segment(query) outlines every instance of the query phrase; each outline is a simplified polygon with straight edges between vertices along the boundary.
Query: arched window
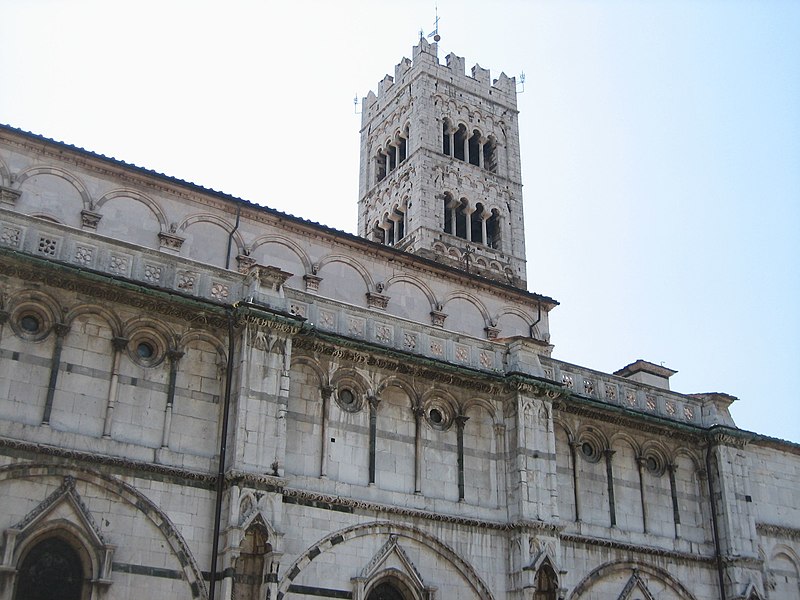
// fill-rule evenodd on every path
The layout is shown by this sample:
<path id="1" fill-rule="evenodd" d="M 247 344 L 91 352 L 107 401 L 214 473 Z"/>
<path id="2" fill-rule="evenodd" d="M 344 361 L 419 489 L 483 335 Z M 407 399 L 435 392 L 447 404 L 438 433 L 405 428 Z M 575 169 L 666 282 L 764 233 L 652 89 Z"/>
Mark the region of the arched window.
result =
<path id="1" fill-rule="evenodd" d="M 501 250 L 501 236 L 500 217 L 497 209 L 493 209 L 491 215 L 487 220 L 486 225 L 486 245 L 494 249 Z"/>
<path id="2" fill-rule="evenodd" d="M 483 145 L 483 167 L 491 172 L 497 172 L 497 147 L 495 138 L 490 135 Z"/>
<path id="3" fill-rule="evenodd" d="M 79 555 L 73 547 L 61 538 L 51 537 L 36 544 L 27 554 L 22 561 L 18 571 L 15 600 L 81 600 L 84 576 L 83 567 Z"/>
<path id="4" fill-rule="evenodd" d="M 536 576 L 536 582 L 534 596 L 534 600 L 556 600 L 557 597 L 558 585 L 556 574 L 547 561 L 540 568 Z"/>
<path id="5" fill-rule="evenodd" d="M 405 598 L 401 591 L 390 581 L 385 581 L 380 583 L 372 589 L 367 597 L 367 600 L 405 600 Z"/>
<path id="6" fill-rule="evenodd" d="M 456 212 L 455 235 L 463 239 L 467 239 L 468 211 L 468 204 L 466 199 L 462 198 L 458 205 Z"/>
<path id="7" fill-rule="evenodd" d="M 265 577 L 267 573 L 267 555 L 272 552 L 272 546 L 268 542 L 268 532 L 262 524 L 254 522 L 247 530 L 241 545 L 240 555 L 236 562 L 236 570 L 234 588 L 234 596 L 239 600 L 260 600 L 265 597 Z"/>
<path id="8" fill-rule="evenodd" d="M 478 203 L 470 218 L 471 223 L 470 225 L 471 241 L 481 244 L 485 244 L 486 242 L 484 235 L 485 232 L 484 227 L 484 204 Z"/>
<path id="9" fill-rule="evenodd" d="M 455 132 L 453 139 L 453 154 L 454 158 L 464 161 L 466 158 L 465 154 L 467 150 L 466 146 L 467 136 L 467 131 L 465 126 L 462 123 Z"/>
<path id="10" fill-rule="evenodd" d="M 481 166 L 480 154 L 481 136 L 479 130 L 474 130 L 473 135 L 469 138 L 468 145 L 468 149 L 469 153 L 468 162 L 473 165 L 477 166 Z"/>

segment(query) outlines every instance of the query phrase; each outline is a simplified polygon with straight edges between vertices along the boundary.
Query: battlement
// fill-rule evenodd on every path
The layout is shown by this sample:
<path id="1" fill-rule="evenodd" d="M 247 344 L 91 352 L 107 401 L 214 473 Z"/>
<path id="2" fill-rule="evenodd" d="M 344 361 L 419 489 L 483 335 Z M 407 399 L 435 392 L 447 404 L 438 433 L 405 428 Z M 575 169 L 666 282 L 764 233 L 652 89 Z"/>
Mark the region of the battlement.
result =
<path id="1" fill-rule="evenodd" d="M 475 64 L 468 75 L 466 71 L 465 59 L 451 52 L 445 58 L 445 64 L 439 63 L 437 43 L 430 43 L 424 38 L 420 38 L 419 44 L 412 48 L 412 60 L 405 57 L 395 66 L 394 77 L 388 74 L 378 83 L 377 94 L 371 90 L 362 100 L 362 112 L 364 121 L 378 110 L 394 99 L 399 85 L 413 77 L 415 71 L 423 70 L 440 80 L 479 96 L 491 96 L 494 101 L 516 108 L 516 79 L 501 72 L 497 79 L 492 82 L 490 70 Z"/>

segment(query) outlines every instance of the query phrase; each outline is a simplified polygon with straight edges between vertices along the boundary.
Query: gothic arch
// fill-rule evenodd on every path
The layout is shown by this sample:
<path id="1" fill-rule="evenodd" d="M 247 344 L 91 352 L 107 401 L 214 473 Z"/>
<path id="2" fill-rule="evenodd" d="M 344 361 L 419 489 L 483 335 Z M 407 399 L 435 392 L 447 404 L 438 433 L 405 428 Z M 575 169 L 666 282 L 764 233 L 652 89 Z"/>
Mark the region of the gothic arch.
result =
<path id="1" fill-rule="evenodd" d="M 183 575 L 191 591 L 191 598 L 207 599 L 207 590 L 202 573 L 186 541 L 166 514 L 147 497 L 133 487 L 115 477 L 107 475 L 82 467 L 69 467 L 47 463 L 25 463 L 0 467 L 0 482 L 15 479 L 29 479 L 47 477 L 59 477 L 70 476 L 105 490 L 114 495 L 137 511 L 143 514 L 152 525 L 161 532 L 176 560 L 180 563 Z"/>
<path id="2" fill-rule="evenodd" d="M 139 202 L 146 206 L 154 215 L 159 223 L 161 232 L 165 232 L 169 230 L 168 220 L 161 208 L 153 199 L 146 195 L 135 190 L 123 188 L 120 188 L 106 193 L 94 204 L 93 209 L 98 212 L 108 201 L 117 198 L 130 198 Z"/>
<path id="3" fill-rule="evenodd" d="M 449 562 L 468 583 L 475 593 L 483 600 L 494 600 L 492 593 L 475 569 L 454 550 L 439 539 L 413 526 L 385 521 L 375 521 L 348 527 L 331 533 L 301 553 L 297 559 L 283 572 L 287 574 L 280 581 L 278 587 L 278 596 L 285 596 L 292 582 L 302 570 L 310 564 L 316 557 L 342 542 L 370 535 L 395 535 L 411 539 L 424 546 Z"/>
<path id="4" fill-rule="evenodd" d="M 21 189 L 22 185 L 27 179 L 36 175 L 52 175 L 63 179 L 72 185 L 78 192 L 81 198 L 84 209 L 92 209 L 92 201 L 86 186 L 74 175 L 68 171 L 57 167 L 49 166 L 36 166 L 28 169 L 18 174 L 15 180 L 16 188 Z"/>
<path id="5" fill-rule="evenodd" d="M 659 580 L 668 587 L 682 600 L 697 600 L 693 594 L 679 581 L 665 570 L 642 562 L 634 561 L 612 561 L 597 567 L 584 577 L 567 597 L 567 600 L 577 600 L 590 590 L 592 586 L 609 576 L 621 572 L 634 571 L 646 574 Z"/>
<path id="6" fill-rule="evenodd" d="M 284 246 L 298 257 L 306 271 L 302 274 L 308 274 L 312 273 L 312 262 L 303 248 L 293 240 L 287 237 L 278 235 L 264 235 L 254 240 L 251 244 L 249 250 L 252 255 L 254 250 L 262 246 L 272 243 Z"/>

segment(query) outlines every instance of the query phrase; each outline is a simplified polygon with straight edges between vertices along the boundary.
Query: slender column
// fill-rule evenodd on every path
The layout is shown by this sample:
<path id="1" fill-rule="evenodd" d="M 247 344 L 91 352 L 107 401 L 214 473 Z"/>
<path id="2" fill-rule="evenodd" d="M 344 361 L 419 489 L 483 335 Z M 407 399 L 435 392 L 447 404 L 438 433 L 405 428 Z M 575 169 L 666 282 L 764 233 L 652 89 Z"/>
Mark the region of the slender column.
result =
<path id="1" fill-rule="evenodd" d="M 179 360 L 184 356 L 184 353 L 176 350 L 171 350 L 166 353 L 170 369 L 169 373 L 168 394 L 165 410 L 163 431 L 161 448 L 168 448 L 169 443 L 175 393 L 177 372 Z"/>
<path id="2" fill-rule="evenodd" d="M 645 465 L 645 458 L 640 456 L 636 458 L 636 459 L 640 488 L 640 497 L 642 512 L 643 529 L 644 533 L 647 533 L 647 511 L 645 497 L 645 488 L 643 474 L 643 469 Z"/>
<path id="3" fill-rule="evenodd" d="M 4 310 L 0 310 L 0 341 L 2 338 L 2 334 L 5 323 L 7 322 L 10 316 L 9 312 Z"/>
<path id="4" fill-rule="evenodd" d="M 579 484 L 577 460 L 577 450 L 579 446 L 579 442 L 572 441 L 569 444 L 572 463 L 573 487 L 575 511 L 575 521 L 579 522 L 581 519 Z"/>
<path id="5" fill-rule="evenodd" d="M 474 211 L 465 211 L 466 223 L 466 239 L 468 242 L 472 242 L 472 215 Z"/>
<path id="6" fill-rule="evenodd" d="M 681 534 L 681 526 L 675 478 L 675 471 L 677 466 L 671 462 L 667 467 L 669 479 L 673 510 L 674 525 L 675 531 L 675 537 L 679 538 Z"/>
<path id="7" fill-rule="evenodd" d="M 463 142 L 463 154 L 465 162 L 469 162 L 469 138 L 467 134 L 465 134 Z"/>
<path id="8" fill-rule="evenodd" d="M 421 486 L 422 474 L 422 421 L 424 414 L 424 409 L 420 406 L 416 406 L 413 411 L 415 419 L 415 487 L 414 494 L 422 494 Z"/>
<path id="9" fill-rule="evenodd" d="M 106 411 L 102 437 L 107 439 L 111 437 L 111 428 L 113 420 L 113 414 L 115 407 L 118 394 L 119 371 L 122 353 L 126 347 L 128 342 L 127 338 L 115 337 L 111 340 L 113 351 L 113 361 L 112 372 L 109 386 Z"/>
<path id="10" fill-rule="evenodd" d="M 457 430 L 457 446 L 458 456 L 457 460 L 458 468 L 458 485 L 459 501 L 463 501 L 465 497 L 464 468 L 464 446 L 463 439 L 464 427 L 469 418 L 460 414 L 455 419 Z"/>
<path id="11" fill-rule="evenodd" d="M 450 131 L 447 135 L 449 136 L 449 155 L 451 158 L 454 157 L 454 132 Z"/>
<path id="12" fill-rule="evenodd" d="M 333 386 L 323 386 L 321 389 L 321 399 L 322 403 L 321 410 L 321 449 L 320 472 L 320 478 L 327 478 L 327 472 L 329 448 L 328 427 L 330 399 L 333 392 Z"/>
<path id="13" fill-rule="evenodd" d="M 480 168 L 484 168 L 484 154 L 483 150 L 484 146 L 484 142 L 480 141 L 478 145 L 478 152 L 479 166 Z"/>
<path id="14" fill-rule="evenodd" d="M 394 150 L 393 151 L 395 158 L 394 164 L 396 169 L 399 165 L 400 158 L 399 151 L 399 145 L 394 145 L 390 147 Z"/>
<path id="15" fill-rule="evenodd" d="M 488 245 L 487 230 L 487 218 L 484 212 L 481 219 L 481 234 L 482 238 L 480 243 L 485 244 L 483 245 Z"/>
<path id="16" fill-rule="evenodd" d="M 506 462 L 505 425 L 501 423 L 494 424 L 495 442 L 496 466 L 496 479 L 498 508 L 507 505 L 506 470 Z"/>
<path id="17" fill-rule="evenodd" d="M 603 453 L 605 457 L 608 488 L 610 523 L 611 527 L 616 527 L 616 522 L 615 504 L 614 493 L 613 479 L 612 458 L 615 452 L 615 451 L 607 448 Z"/>
<path id="18" fill-rule="evenodd" d="M 388 152 L 387 151 L 384 155 L 385 165 L 385 172 L 387 177 L 388 177 L 391 171 L 390 166 L 390 156 Z"/>
<path id="19" fill-rule="evenodd" d="M 376 446 L 377 424 L 377 410 L 380 400 L 374 395 L 368 398 L 370 418 L 369 443 L 369 484 L 374 486 L 376 475 Z"/>
<path id="20" fill-rule="evenodd" d="M 393 245 L 396 245 L 398 241 L 398 219 L 393 218 L 392 221 L 393 225 L 392 229 Z"/>
<path id="21" fill-rule="evenodd" d="M 451 229 L 449 233 L 454 236 L 456 235 L 457 227 L 456 223 L 457 215 L 456 205 L 452 205 L 450 209 L 451 213 Z"/>
<path id="22" fill-rule="evenodd" d="M 56 335 L 55 343 L 51 362 L 51 366 L 48 387 L 42 421 L 42 425 L 49 425 L 53 402 L 57 381 L 63 344 L 64 339 L 69 330 L 69 326 L 62 323 L 57 323 L 53 325 L 53 330 Z"/>

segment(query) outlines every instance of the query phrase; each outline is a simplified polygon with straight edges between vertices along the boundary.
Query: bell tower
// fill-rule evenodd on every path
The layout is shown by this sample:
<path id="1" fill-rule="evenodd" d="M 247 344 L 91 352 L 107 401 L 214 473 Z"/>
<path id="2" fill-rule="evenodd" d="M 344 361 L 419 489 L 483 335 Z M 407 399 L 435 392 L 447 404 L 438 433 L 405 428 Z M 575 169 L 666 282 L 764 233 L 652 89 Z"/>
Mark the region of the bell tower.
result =
<path id="1" fill-rule="evenodd" d="M 526 289 L 525 248 L 521 173 L 515 79 L 502 74 L 492 83 L 489 70 L 476 65 L 466 75 L 464 58 L 449 54 L 444 65 L 439 63 L 436 44 L 421 38 L 413 49 L 412 60 L 405 58 L 395 67 L 394 77 L 386 75 L 374 94 L 371 90 L 362 103 L 358 232 L 360 236 L 522 289 Z"/>

